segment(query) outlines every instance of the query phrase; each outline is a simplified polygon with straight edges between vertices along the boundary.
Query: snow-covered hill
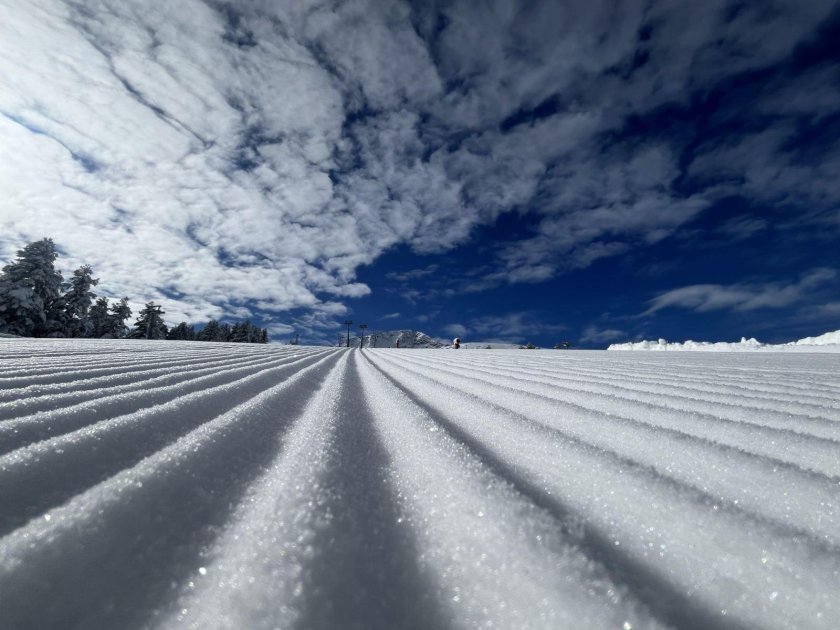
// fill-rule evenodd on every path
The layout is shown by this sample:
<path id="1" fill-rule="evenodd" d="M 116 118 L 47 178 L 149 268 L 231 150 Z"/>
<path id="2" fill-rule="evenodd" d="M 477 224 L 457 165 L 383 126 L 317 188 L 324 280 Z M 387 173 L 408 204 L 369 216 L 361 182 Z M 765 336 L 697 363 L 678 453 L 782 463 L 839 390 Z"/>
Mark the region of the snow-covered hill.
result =
<path id="1" fill-rule="evenodd" d="M 364 340 L 363 348 L 397 348 L 399 343 L 399 348 L 442 348 L 451 345 L 446 340 L 434 338 L 420 331 L 414 330 L 394 330 L 392 331 L 379 331 L 367 334 L 362 338 L 358 336 L 350 338 L 350 347 L 360 348 L 360 339 Z"/>
<path id="2" fill-rule="evenodd" d="M 811 346 L 840 346 L 840 330 L 831 332 L 815 337 L 807 337 L 786 345 Z"/>
<path id="3" fill-rule="evenodd" d="M 494 349 L 498 350 L 507 349 L 518 349 L 522 347 L 521 344 L 517 344 L 493 341 L 487 341 L 483 342 L 464 342 L 460 345 L 462 349 Z"/>
<path id="4" fill-rule="evenodd" d="M 452 341 L 433 337 L 417 330 L 394 330 L 392 331 L 380 331 L 365 335 L 363 348 L 452 348 Z M 491 341 L 471 341 L 461 343 L 461 349 L 520 349 L 520 344 Z M 350 348 L 360 348 L 360 336 L 350 338 Z M 342 338 L 341 347 L 345 345 L 344 337 Z"/>
<path id="5" fill-rule="evenodd" d="M 768 344 L 762 343 L 753 338 L 748 339 L 742 338 L 740 342 L 696 342 L 691 340 L 684 342 L 668 342 L 662 338 L 657 341 L 647 341 L 613 344 L 609 346 L 607 350 L 620 351 L 634 350 L 677 351 L 688 350 L 726 352 L 749 351 L 793 351 L 826 352 L 840 352 L 840 331 L 826 333 L 817 337 L 809 337 L 785 344 Z"/>
<path id="6" fill-rule="evenodd" d="M 726 355 L 532 351 L 422 352 L 176 342 L 4 339 L 0 341 L 0 628 L 544 628 L 835 629 L 840 618 L 840 381 L 840 354 L 744 353 Z"/>

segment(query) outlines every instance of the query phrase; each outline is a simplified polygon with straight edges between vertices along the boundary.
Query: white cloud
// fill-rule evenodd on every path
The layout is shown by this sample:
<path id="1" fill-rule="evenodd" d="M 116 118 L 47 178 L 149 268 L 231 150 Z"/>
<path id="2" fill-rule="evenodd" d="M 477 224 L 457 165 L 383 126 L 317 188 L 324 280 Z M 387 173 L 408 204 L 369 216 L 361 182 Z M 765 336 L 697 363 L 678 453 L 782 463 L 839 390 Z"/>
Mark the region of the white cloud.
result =
<path id="1" fill-rule="evenodd" d="M 749 238 L 766 231 L 769 226 L 768 222 L 762 218 L 746 216 L 736 216 L 719 226 L 718 231 L 731 240 L 741 240 Z"/>
<path id="2" fill-rule="evenodd" d="M 390 279 L 405 282 L 433 275 L 438 271 L 440 265 L 432 264 L 425 267 L 404 272 L 390 272 L 385 276 Z"/>
<path id="3" fill-rule="evenodd" d="M 580 337 L 580 342 L 584 344 L 592 343 L 595 344 L 602 344 L 621 339 L 627 338 L 627 333 L 617 329 L 601 329 L 594 325 L 590 325 L 585 328 Z"/>
<path id="4" fill-rule="evenodd" d="M 456 337 L 465 337 L 469 332 L 467 328 L 460 324 L 455 323 L 444 326 L 444 331 L 449 335 Z"/>
<path id="5" fill-rule="evenodd" d="M 797 161 L 785 148 L 796 121 L 740 139 L 704 145 L 689 169 L 695 181 L 726 176 L 729 185 L 688 195 L 680 187 L 685 137 L 645 142 L 620 137 L 629 115 L 640 116 L 743 71 L 778 63 L 813 32 L 830 10 L 831 2 L 798 3 L 761 18 L 749 7 L 730 17 L 722 0 L 697 6 L 627 2 L 605 11 L 598 3 L 457 2 L 441 7 L 392 0 L 347 2 L 238 3 L 34 0 L 7 4 L 0 30 L 4 51 L 0 59 L 0 257 L 7 260 L 27 241 L 51 235 L 64 250 L 64 270 L 89 262 L 102 279 L 102 292 L 160 301 L 175 318 L 201 320 L 254 307 L 283 325 L 303 309 L 314 317 L 299 324 L 314 332 L 327 330 L 347 310 L 344 302 L 371 293 L 355 271 L 402 243 L 421 253 L 441 252 L 468 241 L 477 229 L 507 212 L 527 210 L 539 219 L 533 236 L 501 248 L 495 266 L 470 284 L 473 291 L 507 282 L 534 282 L 667 238 L 699 214 L 716 196 L 740 190 L 773 199 L 807 190 L 808 199 L 836 209 L 838 152 L 831 148 L 820 161 Z M 837 102 L 831 94 L 806 103 L 784 98 L 786 84 L 781 79 L 760 102 L 764 114 L 821 116 Z M 818 88 L 831 75 L 822 70 L 802 76 L 803 84 Z M 438 270 L 427 267 L 413 279 L 430 278 Z M 405 287 L 406 299 L 419 299 L 418 291 Z M 411 271 L 393 280 L 409 282 Z M 810 218 L 828 220 L 815 209 Z"/>
<path id="6" fill-rule="evenodd" d="M 820 268 L 811 271 L 794 283 L 761 283 L 757 284 L 739 283 L 727 286 L 716 284 L 700 284 L 673 289 L 658 296 L 650 301 L 650 306 L 643 315 L 649 315 L 665 308 L 683 308 L 701 312 L 730 309 L 737 311 L 749 311 L 762 308 L 781 308 L 798 302 L 806 295 L 838 276 L 834 269 Z"/>
<path id="7" fill-rule="evenodd" d="M 533 336 L 560 332 L 566 329 L 565 325 L 546 322 L 532 313 L 522 311 L 509 313 L 502 315 L 490 315 L 478 317 L 467 322 L 466 327 L 471 339 L 477 341 L 484 341 L 490 338 L 494 341 L 521 342 Z"/>
<path id="8" fill-rule="evenodd" d="M 0 221 L 18 237 L 3 244 L 6 259 L 26 240 L 51 234 L 67 253 L 59 262 L 69 269 L 83 261 L 94 265 L 104 292 L 163 302 L 179 317 L 202 319 L 236 311 L 237 305 L 253 299 L 270 311 L 317 307 L 324 301 L 318 294 L 354 297 L 369 294 L 369 287 L 353 281 L 356 265 L 373 260 L 378 250 L 359 237 L 353 217 L 335 217 L 328 207 L 334 197 L 329 172 L 345 112 L 333 78 L 295 40 L 275 37 L 246 52 L 224 44 L 222 17 L 202 3 L 183 3 L 152 11 L 140 3 L 123 3 L 109 11 L 78 11 L 57 2 L 19 4 L 0 28 L 12 56 L 1 62 L 0 183 L 7 195 L 0 209 Z M 244 151 L 257 167 L 249 171 L 235 169 Z M 184 296 L 175 300 L 162 296 L 162 290 Z"/>

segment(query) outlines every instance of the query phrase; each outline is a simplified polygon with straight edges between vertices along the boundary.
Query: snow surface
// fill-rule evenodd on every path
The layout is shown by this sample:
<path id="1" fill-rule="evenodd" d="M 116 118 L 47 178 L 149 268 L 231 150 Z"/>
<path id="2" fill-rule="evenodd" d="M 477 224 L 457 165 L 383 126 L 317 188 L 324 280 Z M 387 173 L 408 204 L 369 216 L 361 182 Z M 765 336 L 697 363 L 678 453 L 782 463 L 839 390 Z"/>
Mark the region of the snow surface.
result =
<path id="1" fill-rule="evenodd" d="M 329 348 L 151 341 L 3 339 L 0 346 L 0 623 L 2 628 L 713 628 L 837 628 L 840 617 L 840 355 L 809 353 L 674 354 L 495 350 L 483 352 Z"/>
<path id="2" fill-rule="evenodd" d="M 685 350 L 696 351 L 730 352 L 751 351 L 773 351 L 840 352 L 840 331 L 826 333 L 817 337 L 809 337 L 785 344 L 768 344 L 762 343 L 753 338 L 748 339 L 743 337 L 738 343 L 726 342 L 697 342 L 690 340 L 683 342 L 668 342 L 664 339 L 653 341 L 630 342 L 609 345 L 608 350 L 615 351 L 649 350 L 658 351 L 681 351 Z"/>

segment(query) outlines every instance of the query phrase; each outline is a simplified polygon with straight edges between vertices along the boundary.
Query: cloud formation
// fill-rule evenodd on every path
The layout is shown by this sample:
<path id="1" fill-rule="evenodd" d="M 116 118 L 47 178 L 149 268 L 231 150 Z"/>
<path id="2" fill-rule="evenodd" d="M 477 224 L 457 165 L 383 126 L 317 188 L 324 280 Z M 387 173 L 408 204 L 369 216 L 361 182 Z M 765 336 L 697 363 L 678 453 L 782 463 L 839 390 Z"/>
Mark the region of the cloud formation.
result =
<path id="1" fill-rule="evenodd" d="M 834 269 L 819 268 L 811 271 L 795 282 L 785 283 L 738 283 L 726 286 L 715 284 L 698 284 L 670 290 L 653 299 L 644 315 L 650 315 L 665 308 L 683 308 L 701 312 L 720 310 L 748 311 L 764 308 L 782 308 L 795 303 L 821 286 L 837 277 L 837 273 Z"/>
<path id="2" fill-rule="evenodd" d="M 599 328 L 593 325 L 589 325 L 581 332 L 580 343 L 585 344 L 604 344 L 618 340 L 627 338 L 627 333 L 621 330 L 608 328 L 604 329 Z"/>
<path id="3" fill-rule="evenodd" d="M 677 2 L 567 3 L 353 1 L 349 2 L 182 2 L 36 0 L 7 6 L 0 28 L 4 49 L 0 59 L 0 257 L 8 260 L 23 243 L 49 234 L 63 247 L 65 272 L 83 262 L 93 264 L 105 293 L 163 301 L 171 319 L 200 320 L 226 313 L 260 313 L 281 330 L 290 325 L 314 332 L 331 328 L 351 300 L 372 290 L 357 280 L 357 269 L 402 243 L 419 253 L 443 252 L 465 243 L 476 230 L 513 211 L 533 217 L 531 233 L 499 243 L 492 265 L 470 284 L 476 291 L 508 282 L 535 282 L 667 239 L 725 195 L 743 194 L 790 208 L 786 221 L 838 229 L 840 151 L 835 143 L 798 143 L 837 107 L 836 68 L 819 46 L 838 17 L 832 2 L 784 3 Z M 655 300 L 651 312 L 672 304 L 706 309 L 720 303 L 746 309 L 751 302 L 734 294 L 755 289 L 708 286 Z M 733 235 L 760 231 L 761 221 L 729 225 Z M 744 122 L 745 95 L 754 103 Z"/>
<path id="4" fill-rule="evenodd" d="M 556 334 L 566 330 L 565 325 L 545 321 L 539 314 L 525 311 L 520 311 L 496 315 L 486 315 L 472 318 L 466 324 L 458 323 L 452 323 L 444 326 L 443 330 L 450 335 L 464 338 L 468 341 L 487 341 L 519 343 L 539 335 Z"/>

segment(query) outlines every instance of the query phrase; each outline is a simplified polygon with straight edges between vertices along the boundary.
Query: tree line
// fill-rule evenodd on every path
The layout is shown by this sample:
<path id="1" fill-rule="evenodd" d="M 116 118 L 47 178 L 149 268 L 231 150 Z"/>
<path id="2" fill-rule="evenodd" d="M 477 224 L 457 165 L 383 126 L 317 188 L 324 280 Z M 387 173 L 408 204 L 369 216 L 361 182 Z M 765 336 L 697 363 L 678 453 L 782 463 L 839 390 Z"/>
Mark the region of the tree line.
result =
<path id="1" fill-rule="evenodd" d="M 230 324 L 212 320 L 197 331 L 193 325 L 182 322 L 170 329 L 161 317 L 166 313 L 152 301 L 146 303 L 132 326 L 126 324 L 132 314 L 127 297 L 111 302 L 105 297 L 99 297 L 91 290 L 99 283 L 90 265 L 84 265 L 75 270 L 68 282 L 54 266 L 58 255 L 53 239 L 45 238 L 29 244 L 17 252 L 17 258 L 0 271 L 0 332 L 25 337 L 110 338 L 156 339 L 250 343 L 268 343 L 268 332 L 246 320 Z"/>

